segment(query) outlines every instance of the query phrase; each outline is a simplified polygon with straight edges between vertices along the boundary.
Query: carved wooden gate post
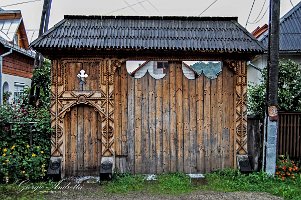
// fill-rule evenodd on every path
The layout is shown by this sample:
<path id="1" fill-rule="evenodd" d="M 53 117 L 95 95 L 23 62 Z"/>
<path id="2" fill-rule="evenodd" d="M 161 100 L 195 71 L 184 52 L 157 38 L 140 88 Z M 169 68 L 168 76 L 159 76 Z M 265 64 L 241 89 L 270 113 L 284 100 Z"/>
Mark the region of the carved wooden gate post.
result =
<path id="1" fill-rule="evenodd" d="M 121 66 L 121 62 L 119 60 L 115 60 L 105 59 L 101 64 L 100 69 L 101 67 L 101 86 L 100 86 L 103 99 L 104 99 L 101 106 L 104 110 L 105 115 L 103 116 L 101 124 L 102 128 L 102 154 L 100 170 L 100 174 L 108 174 L 113 173 L 114 166 L 115 162 L 114 155 L 115 154 L 114 147 L 114 75 L 117 68 Z"/>

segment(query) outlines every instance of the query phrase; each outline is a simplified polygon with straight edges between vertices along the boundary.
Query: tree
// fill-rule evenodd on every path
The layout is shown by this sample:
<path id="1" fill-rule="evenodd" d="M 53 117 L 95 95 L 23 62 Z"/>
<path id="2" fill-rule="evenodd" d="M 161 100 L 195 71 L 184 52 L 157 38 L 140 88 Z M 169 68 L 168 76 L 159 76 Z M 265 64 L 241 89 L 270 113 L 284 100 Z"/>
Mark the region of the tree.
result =
<path id="1" fill-rule="evenodd" d="M 301 111 L 301 66 L 295 62 L 291 60 L 281 60 L 279 63 L 279 69 L 278 92 L 278 103 L 280 111 Z M 248 113 L 257 115 L 263 118 L 265 112 L 266 98 L 267 69 L 265 68 L 262 73 L 263 80 L 260 84 L 253 86 L 248 87 Z"/>
<path id="2" fill-rule="evenodd" d="M 42 66 L 34 69 L 32 80 L 32 87 L 30 91 L 29 99 L 29 103 L 30 105 L 39 106 L 44 106 L 48 107 L 50 104 L 50 87 L 51 79 L 50 74 L 51 64 L 49 60 L 44 60 L 44 62 Z"/>

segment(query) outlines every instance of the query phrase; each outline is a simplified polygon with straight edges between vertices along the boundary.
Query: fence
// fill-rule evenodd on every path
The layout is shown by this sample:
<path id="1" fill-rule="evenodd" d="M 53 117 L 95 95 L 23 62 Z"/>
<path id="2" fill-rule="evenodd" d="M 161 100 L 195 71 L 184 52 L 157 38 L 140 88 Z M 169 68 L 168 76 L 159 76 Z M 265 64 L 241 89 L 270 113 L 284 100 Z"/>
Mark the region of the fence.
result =
<path id="1" fill-rule="evenodd" d="M 279 115 L 278 139 L 278 155 L 289 155 L 291 159 L 296 159 L 300 160 L 301 158 L 301 112 L 280 112 Z"/>

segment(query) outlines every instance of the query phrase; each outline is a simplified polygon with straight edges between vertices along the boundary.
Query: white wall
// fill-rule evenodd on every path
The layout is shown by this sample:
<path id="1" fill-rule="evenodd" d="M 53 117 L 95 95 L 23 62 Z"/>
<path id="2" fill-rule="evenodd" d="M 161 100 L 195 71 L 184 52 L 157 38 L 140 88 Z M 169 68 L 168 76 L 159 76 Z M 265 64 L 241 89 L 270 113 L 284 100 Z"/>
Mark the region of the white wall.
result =
<path id="1" fill-rule="evenodd" d="M 13 98 L 15 89 L 15 82 L 20 83 L 24 83 L 25 85 L 25 87 L 30 87 L 31 83 L 31 79 L 27 78 L 20 77 L 6 74 L 2 74 L 2 86 L 1 86 L 3 90 L 3 85 L 6 81 L 7 82 L 9 86 L 9 91 L 13 94 L 10 96 L 9 103 L 12 103 L 13 102 Z"/>
<path id="2" fill-rule="evenodd" d="M 257 68 L 261 70 L 265 67 L 267 66 L 267 56 L 266 54 L 255 57 L 251 62 L 251 65 L 248 65 L 247 76 L 248 81 L 248 85 L 251 85 L 258 84 L 261 82 L 262 78 L 261 73 L 260 71 L 255 68 Z M 290 59 L 298 63 L 301 63 L 301 55 L 295 54 L 289 54 L 283 55 L 285 54 L 280 54 L 279 57 L 279 59 Z M 256 66 L 254 67 L 250 66 L 252 65 Z"/>

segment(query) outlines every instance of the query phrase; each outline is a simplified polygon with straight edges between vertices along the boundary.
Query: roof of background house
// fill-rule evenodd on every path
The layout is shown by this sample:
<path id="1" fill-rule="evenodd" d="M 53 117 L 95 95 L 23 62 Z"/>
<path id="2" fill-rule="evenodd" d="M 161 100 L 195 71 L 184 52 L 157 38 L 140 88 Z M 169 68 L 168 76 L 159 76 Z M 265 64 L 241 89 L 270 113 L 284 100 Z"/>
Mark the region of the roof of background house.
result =
<path id="1" fill-rule="evenodd" d="M 29 44 L 23 21 L 22 15 L 20 10 L 5 10 L 1 9 L 0 12 L 0 37 L 10 42 L 13 42 L 15 36 L 18 31 L 19 27 L 20 28 L 21 38 L 25 44 L 25 47 L 28 48 Z"/>
<path id="2" fill-rule="evenodd" d="M 28 50 L 18 47 L 20 46 L 14 45 L 15 44 L 9 42 L 5 39 L 0 36 L 0 45 L 1 43 L 4 47 L 9 48 L 13 50 L 29 57 L 34 58 L 35 58 L 35 52 L 32 50 Z"/>
<path id="3" fill-rule="evenodd" d="M 46 49 L 104 49 L 133 49 L 154 50 L 158 49 L 171 50 L 197 51 L 216 52 L 227 52 L 256 53 L 263 52 L 264 48 L 262 44 L 255 39 L 250 33 L 237 22 L 237 18 L 231 17 L 193 17 L 151 16 L 150 17 L 144 16 L 65 16 L 64 19 L 57 24 L 39 38 L 32 42 L 31 46 L 37 50 Z"/>
<path id="4" fill-rule="evenodd" d="M 264 25 L 260 27 L 259 25 L 252 33 L 252 35 L 256 38 L 258 38 L 264 33 L 268 30 L 268 26 L 269 25 L 265 24 Z"/>
<path id="5" fill-rule="evenodd" d="M 301 1 L 295 6 L 287 13 L 280 19 L 280 27 L 279 50 L 282 51 L 301 51 Z M 263 43 L 267 48 L 268 44 L 268 30 L 266 30 L 264 34 L 261 35 L 258 39 L 263 42 Z"/>

